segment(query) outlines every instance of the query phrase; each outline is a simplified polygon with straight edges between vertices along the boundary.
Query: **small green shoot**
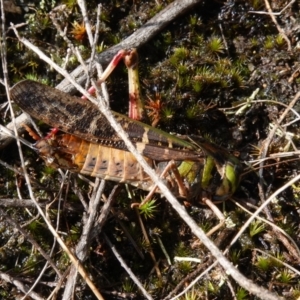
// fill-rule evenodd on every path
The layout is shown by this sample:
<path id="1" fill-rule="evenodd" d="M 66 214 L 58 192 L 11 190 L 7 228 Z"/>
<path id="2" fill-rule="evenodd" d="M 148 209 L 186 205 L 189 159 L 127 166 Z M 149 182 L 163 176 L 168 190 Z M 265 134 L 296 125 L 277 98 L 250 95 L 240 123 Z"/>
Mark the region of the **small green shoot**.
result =
<path id="1" fill-rule="evenodd" d="M 215 284 L 213 282 L 209 281 L 207 285 L 207 290 L 212 293 L 216 295 L 217 294 L 219 293 L 219 287 Z"/>
<path id="2" fill-rule="evenodd" d="M 265 229 L 265 224 L 260 221 L 253 221 L 250 225 L 249 233 L 251 237 L 252 237 L 264 231 Z"/>
<path id="3" fill-rule="evenodd" d="M 277 277 L 280 282 L 284 284 L 292 284 L 293 282 L 294 277 L 288 269 L 285 269 L 281 271 Z"/>
<path id="4" fill-rule="evenodd" d="M 175 113 L 173 109 L 168 107 L 164 107 L 162 110 L 162 118 L 164 121 L 168 121 L 172 119 L 173 118 Z"/>
<path id="5" fill-rule="evenodd" d="M 183 274 L 188 274 L 192 271 L 193 267 L 192 263 L 189 261 L 181 261 L 178 265 L 178 266 L 180 270 Z"/>
<path id="6" fill-rule="evenodd" d="M 239 250 L 234 249 L 234 250 L 231 251 L 230 254 L 231 261 L 233 265 L 236 265 L 237 264 L 239 260 L 241 255 L 241 251 Z"/>
<path id="7" fill-rule="evenodd" d="M 272 36 L 267 36 L 265 41 L 264 44 L 265 49 L 269 49 L 269 50 L 274 48 L 274 37 Z"/>
<path id="8" fill-rule="evenodd" d="M 197 104 L 193 104 L 193 105 L 187 108 L 186 111 L 186 117 L 189 119 L 194 119 L 198 117 L 205 112 L 204 111 L 203 107 L 201 107 L 201 106 Z"/>
<path id="9" fill-rule="evenodd" d="M 187 292 L 184 296 L 179 298 L 181 300 L 195 300 L 200 299 L 199 297 L 200 295 L 198 293 L 199 291 L 196 292 L 194 288 L 192 290 Z"/>
<path id="10" fill-rule="evenodd" d="M 128 278 L 126 278 L 123 283 L 122 286 L 122 290 L 126 293 L 131 293 L 135 291 L 135 286 L 132 281 Z"/>
<path id="11" fill-rule="evenodd" d="M 188 57 L 189 53 L 189 52 L 186 48 L 182 47 L 175 49 L 173 54 L 169 59 L 170 64 L 176 67 L 178 67 L 178 65 L 181 61 L 181 63 Z"/>
<path id="12" fill-rule="evenodd" d="M 264 272 L 268 271 L 272 265 L 270 259 L 270 258 L 262 256 L 258 256 L 257 258 L 256 267 L 260 270 Z"/>
<path id="13" fill-rule="evenodd" d="M 212 36 L 208 41 L 206 45 L 208 51 L 212 54 L 217 54 L 215 55 L 221 54 L 223 53 L 225 48 L 224 46 L 221 38 L 216 36 Z"/>
<path id="14" fill-rule="evenodd" d="M 140 212 L 146 219 L 151 218 L 153 218 L 155 213 L 157 210 L 156 200 L 154 199 L 151 200 L 147 202 L 139 208 Z"/>
<path id="15" fill-rule="evenodd" d="M 246 290 L 240 287 L 237 289 L 236 298 L 238 300 L 244 300 L 248 299 L 249 294 L 248 293 Z"/>
<path id="16" fill-rule="evenodd" d="M 201 23 L 201 17 L 200 19 L 198 15 L 191 15 L 190 18 L 189 22 L 192 27 L 193 25 L 193 27 L 197 25 L 199 25 L 197 26 L 201 25 L 202 21 Z"/>
<path id="17" fill-rule="evenodd" d="M 275 40 L 276 43 L 278 47 L 280 47 L 284 46 L 286 42 L 285 41 L 282 35 L 280 34 L 278 34 Z"/>

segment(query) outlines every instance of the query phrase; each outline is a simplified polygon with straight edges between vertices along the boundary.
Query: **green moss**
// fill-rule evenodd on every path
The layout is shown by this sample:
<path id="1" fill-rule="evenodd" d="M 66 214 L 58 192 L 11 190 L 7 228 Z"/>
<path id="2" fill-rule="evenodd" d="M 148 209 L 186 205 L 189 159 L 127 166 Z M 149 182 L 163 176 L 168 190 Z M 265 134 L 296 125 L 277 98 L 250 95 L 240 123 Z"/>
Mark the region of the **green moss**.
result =
<path id="1" fill-rule="evenodd" d="M 265 224 L 260 221 L 254 221 L 252 222 L 251 223 L 249 229 L 250 236 L 252 237 L 264 231 L 265 229 Z"/>
<path id="2" fill-rule="evenodd" d="M 244 289 L 240 287 L 237 290 L 236 295 L 236 299 L 239 300 L 244 300 L 249 299 L 249 293 Z"/>
<path id="3" fill-rule="evenodd" d="M 175 48 L 174 51 L 173 55 L 169 58 L 169 63 L 175 67 L 176 68 L 178 68 L 178 65 L 184 61 L 184 60 L 188 58 L 189 52 L 186 48 L 182 47 L 178 48 Z"/>
<path id="4" fill-rule="evenodd" d="M 204 113 L 204 108 L 200 106 L 202 105 L 196 104 L 194 104 L 192 105 L 188 107 L 187 106 L 186 113 L 186 117 L 189 119 L 193 119 L 197 118 L 202 114 Z"/>
<path id="5" fill-rule="evenodd" d="M 276 44 L 278 48 L 281 48 L 285 46 L 286 42 L 282 35 L 280 34 L 278 34 L 275 40 Z"/>
<path id="6" fill-rule="evenodd" d="M 239 261 L 241 256 L 241 251 L 237 249 L 232 249 L 234 250 L 230 251 L 230 258 L 232 262 L 234 265 L 238 264 Z"/>
<path id="7" fill-rule="evenodd" d="M 148 201 L 145 204 L 139 207 L 140 212 L 146 219 L 149 218 L 154 218 L 156 211 L 157 213 L 157 208 L 158 206 L 156 202 L 157 201 L 153 199 Z"/>
<path id="8" fill-rule="evenodd" d="M 207 51 L 214 55 L 218 55 L 223 53 L 225 48 L 224 47 L 223 43 L 221 38 L 217 36 L 211 36 L 206 43 L 206 45 Z"/>
<path id="9" fill-rule="evenodd" d="M 72 10 L 77 7 L 77 1 L 75 0 L 63 0 L 62 2 L 66 5 L 68 9 Z"/>
<path id="10" fill-rule="evenodd" d="M 292 270 L 286 269 L 282 269 L 284 270 L 280 271 L 278 276 L 277 277 L 278 279 L 281 283 L 290 285 L 294 283 L 295 283 L 295 279 L 294 281 L 295 276 L 293 272 L 290 271 Z"/>
<path id="11" fill-rule="evenodd" d="M 258 269 L 263 272 L 266 272 L 270 270 L 272 266 L 272 264 L 269 257 L 259 256 L 258 255 L 257 260 L 256 264 L 255 264 Z"/>
<path id="12" fill-rule="evenodd" d="M 182 261 L 177 264 L 180 271 L 184 274 L 189 274 L 193 269 L 193 263 L 192 263 L 188 261 Z"/>
<path id="13" fill-rule="evenodd" d="M 269 50 L 273 49 L 275 45 L 275 41 L 273 36 L 268 36 L 265 38 L 264 47 L 265 49 Z"/>

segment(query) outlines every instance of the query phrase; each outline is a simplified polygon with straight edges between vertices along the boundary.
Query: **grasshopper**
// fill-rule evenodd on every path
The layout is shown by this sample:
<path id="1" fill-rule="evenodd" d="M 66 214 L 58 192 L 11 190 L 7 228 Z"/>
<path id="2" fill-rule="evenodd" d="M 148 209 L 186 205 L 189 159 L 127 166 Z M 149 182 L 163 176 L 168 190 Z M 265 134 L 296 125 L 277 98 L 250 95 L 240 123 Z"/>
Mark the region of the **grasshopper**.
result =
<path id="1" fill-rule="evenodd" d="M 38 140 L 35 145 L 36 150 L 48 165 L 69 169 L 70 171 L 114 181 L 128 183 L 141 189 L 148 191 L 155 185 L 141 167 L 136 159 L 127 149 L 124 143 L 110 125 L 106 118 L 99 111 L 96 105 L 34 81 L 25 80 L 16 84 L 10 91 L 12 98 L 19 107 L 34 118 L 42 121 L 51 126 L 59 129 L 62 133 Z M 163 179 L 175 195 L 187 198 L 200 197 L 204 195 L 215 200 L 225 200 L 233 194 L 238 186 L 242 170 L 241 164 L 238 159 L 225 150 L 201 137 L 181 137 L 167 133 L 161 130 L 115 112 L 113 112 L 115 118 L 127 133 L 132 143 L 159 175 L 163 173 L 169 161 L 174 160 L 173 171 L 166 174 Z M 182 181 L 185 191 L 184 193 L 177 183 L 178 177 Z"/>

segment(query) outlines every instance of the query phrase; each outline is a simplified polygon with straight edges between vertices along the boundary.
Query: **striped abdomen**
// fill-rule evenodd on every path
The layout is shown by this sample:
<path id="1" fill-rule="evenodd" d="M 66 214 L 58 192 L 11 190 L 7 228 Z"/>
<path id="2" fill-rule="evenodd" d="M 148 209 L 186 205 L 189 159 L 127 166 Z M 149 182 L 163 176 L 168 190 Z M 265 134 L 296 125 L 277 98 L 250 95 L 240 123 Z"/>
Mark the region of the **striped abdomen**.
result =
<path id="1" fill-rule="evenodd" d="M 153 187 L 153 183 L 131 152 L 126 151 L 88 142 L 75 136 L 68 134 L 54 135 L 52 139 L 41 139 L 35 145 L 39 153 L 46 162 L 52 167 L 68 169 L 73 172 L 118 182 L 128 183 L 138 188 L 148 191 Z M 184 183 L 188 191 L 188 197 L 192 197 L 197 193 L 201 186 L 201 174 L 203 167 L 203 160 L 198 162 L 186 161 L 175 161 L 175 164 Z M 167 185 L 175 195 L 179 196 L 178 186 L 171 169 L 163 179 Z M 157 162 L 149 158 L 144 157 L 148 164 L 155 169 L 158 175 L 163 172 L 168 162 Z"/>

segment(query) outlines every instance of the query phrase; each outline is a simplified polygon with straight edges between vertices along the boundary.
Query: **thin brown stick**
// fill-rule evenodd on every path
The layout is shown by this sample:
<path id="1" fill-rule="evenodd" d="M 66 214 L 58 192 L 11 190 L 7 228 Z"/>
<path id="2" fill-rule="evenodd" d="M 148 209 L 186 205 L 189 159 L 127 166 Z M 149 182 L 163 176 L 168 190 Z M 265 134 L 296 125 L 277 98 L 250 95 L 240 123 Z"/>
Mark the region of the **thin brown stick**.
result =
<path id="1" fill-rule="evenodd" d="M 266 8 L 269 13 L 271 18 L 275 25 L 279 33 L 280 33 L 287 43 L 288 47 L 288 51 L 291 51 L 291 43 L 289 39 L 286 35 L 284 31 L 280 26 L 277 21 L 275 16 L 274 15 L 268 0 L 264 0 L 265 2 Z"/>
<path id="2" fill-rule="evenodd" d="M 14 277 L 2 272 L 0 272 L 0 277 L 3 281 L 8 282 L 17 287 L 17 289 L 21 291 L 25 294 L 27 293 L 28 289 L 25 284 L 24 284 L 19 280 L 18 280 L 15 278 Z M 28 296 L 35 300 L 44 300 L 44 298 L 39 295 L 35 292 L 30 292 Z"/>
<path id="3" fill-rule="evenodd" d="M 45 259 L 52 267 L 60 278 L 62 275 L 58 268 L 55 265 L 51 258 L 41 247 L 36 241 L 31 234 L 27 232 L 16 222 L 2 209 L 0 209 L 0 214 L 2 217 L 4 216 L 6 222 L 8 222 L 12 227 L 13 228 L 17 229 L 26 239 L 28 241 L 36 248 Z"/>
<path id="4" fill-rule="evenodd" d="M 293 0 L 289 2 L 280 12 L 275 12 L 277 13 L 273 12 L 271 13 L 263 11 L 249 11 L 249 13 L 258 14 L 271 14 L 277 16 L 281 15 L 285 10 L 293 4 L 296 0 Z"/>
<path id="5" fill-rule="evenodd" d="M 115 247 L 104 233 L 104 237 L 111 250 L 112 250 L 115 256 L 118 260 L 123 268 L 125 269 L 127 273 L 134 282 L 138 287 L 143 294 L 145 298 L 151 300 L 153 299 L 149 293 L 148 293 L 139 280 L 134 274 L 131 270 L 127 265 L 123 259 L 120 255 Z"/>
<path id="6" fill-rule="evenodd" d="M 91 240 L 92 232 L 95 226 L 98 214 L 101 196 L 106 182 L 102 179 L 101 184 L 99 178 L 97 180 L 98 184 L 96 184 L 94 189 L 93 196 L 89 204 L 89 215 L 87 220 L 83 228 L 83 230 L 75 251 L 77 258 L 82 262 L 86 260 L 88 256 Z M 76 264 L 73 264 L 70 270 L 69 276 L 65 286 L 63 297 L 62 299 L 71 299 L 74 291 L 77 280 L 77 276 L 78 272 Z"/>
<path id="7" fill-rule="evenodd" d="M 157 260 L 155 256 L 155 254 L 151 245 L 151 243 L 149 237 L 147 233 L 142 219 L 140 214 L 137 207 L 136 209 L 135 207 L 135 212 L 136 212 L 139 223 L 141 229 L 147 246 L 149 254 L 154 264 L 154 268 L 156 272 L 158 278 L 161 278 L 162 276 L 161 272 L 158 266 Z"/>
<path id="8" fill-rule="evenodd" d="M 264 159 L 266 158 L 269 146 L 278 127 L 285 118 L 288 113 L 293 107 L 297 102 L 300 97 L 300 92 L 298 92 L 294 97 L 288 106 L 283 113 L 282 113 L 280 118 L 277 123 L 270 132 L 266 140 L 264 141 L 260 157 L 262 160 L 260 164 L 260 169 L 259 174 L 260 178 L 263 178 L 264 164 Z"/>
<path id="9" fill-rule="evenodd" d="M 11 207 L 24 208 L 34 208 L 35 206 L 34 202 L 30 199 L 26 199 L 8 198 L 1 198 L 0 201 L 0 207 L 5 207 L 9 208 Z M 71 204 L 65 203 L 64 206 L 64 210 L 76 212 L 82 211 L 82 209 L 83 209 L 81 205 L 77 205 L 73 203 Z M 46 208 L 47 204 L 49 204 L 49 199 L 44 199 L 40 198 L 39 201 L 39 206 L 42 208 Z"/>

